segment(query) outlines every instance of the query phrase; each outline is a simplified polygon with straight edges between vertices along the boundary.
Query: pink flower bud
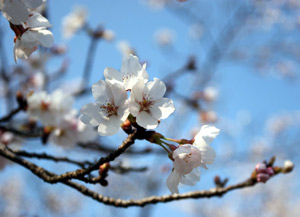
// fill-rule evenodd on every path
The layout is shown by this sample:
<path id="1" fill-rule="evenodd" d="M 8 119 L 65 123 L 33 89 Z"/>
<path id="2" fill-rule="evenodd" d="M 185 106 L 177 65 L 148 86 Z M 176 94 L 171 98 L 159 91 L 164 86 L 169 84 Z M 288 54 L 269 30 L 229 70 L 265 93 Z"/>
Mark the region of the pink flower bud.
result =
<path id="1" fill-rule="evenodd" d="M 268 167 L 267 170 L 268 175 L 272 176 L 273 174 L 274 176 L 274 171 L 272 167 Z"/>
<path id="2" fill-rule="evenodd" d="M 265 163 L 258 163 L 255 168 L 256 172 L 259 173 L 268 173 L 267 168 Z"/>
<path id="3" fill-rule="evenodd" d="M 264 173 L 260 173 L 258 174 L 257 174 L 256 178 L 257 182 L 261 182 L 265 183 L 270 177 L 268 174 Z"/>

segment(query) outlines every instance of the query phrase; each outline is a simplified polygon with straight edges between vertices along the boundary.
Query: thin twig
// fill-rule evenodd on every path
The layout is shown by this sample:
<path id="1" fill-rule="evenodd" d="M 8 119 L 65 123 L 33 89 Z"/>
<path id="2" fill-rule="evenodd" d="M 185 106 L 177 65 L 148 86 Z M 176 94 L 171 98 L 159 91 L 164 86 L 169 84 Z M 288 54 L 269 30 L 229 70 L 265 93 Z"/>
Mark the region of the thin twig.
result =
<path id="1" fill-rule="evenodd" d="M 0 122 L 5 122 L 10 121 L 13 117 L 14 116 L 23 109 L 21 107 L 17 107 L 19 108 L 16 108 L 12 110 L 11 111 L 10 113 L 5 116 L 1 118 L 0 117 Z"/>

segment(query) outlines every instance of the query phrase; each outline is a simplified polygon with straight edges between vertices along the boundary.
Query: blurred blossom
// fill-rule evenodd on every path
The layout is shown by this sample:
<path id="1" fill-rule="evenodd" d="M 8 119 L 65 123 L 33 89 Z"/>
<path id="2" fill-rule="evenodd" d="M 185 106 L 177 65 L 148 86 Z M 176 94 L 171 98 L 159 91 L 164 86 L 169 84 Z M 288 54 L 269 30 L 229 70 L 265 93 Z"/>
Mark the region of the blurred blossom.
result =
<path id="1" fill-rule="evenodd" d="M 6 132 L 0 131 L 0 143 L 6 145 L 10 144 L 14 139 L 14 135 L 10 132 Z"/>
<path id="2" fill-rule="evenodd" d="M 284 61 L 281 61 L 276 64 L 276 69 L 275 69 L 279 76 L 281 76 L 287 78 L 294 78 L 296 76 L 295 71 L 295 66 L 293 62 L 288 60 Z"/>
<path id="3" fill-rule="evenodd" d="M 56 125 L 54 131 L 50 134 L 49 141 L 55 144 L 60 145 L 66 147 L 71 147 L 75 144 L 79 142 L 86 142 L 91 141 L 95 139 L 97 135 L 96 131 L 94 130 L 92 126 L 88 126 L 84 124 L 75 116 L 77 112 L 71 112 L 68 114 L 66 114 L 66 116 L 60 120 L 59 124 Z"/>
<path id="4" fill-rule="evenodd" d="M 213 123 L 217 121 L 218 117 L 216 112 L 211 110 L 209 111 L 201 111 L 200 114 L 200 119 L 202 123 Z"/>
<path id="5" fill-rule="evenodd" d="M 215 87 L 211 86 L 209 86 L 205 88 L 202 93 L 203 95 L 203 99 L 208 102 L 214 102 L 217 98 L 219 94 L 219 90 Z"/>
<path id="6" fill-rule="evenodd" d="M 117 44 L 117 47 L 120 52 L 121 52 L 122 56 L 127 56 L 131 54 L 135 55 L 135 53 L 134 49 L 133 49 L 128 41 L 122 40 L 123 41 L 119 41 Z"/>
<path id="7" fill-rule="evenodd" d="M 174 42 L 175 36 L 175 34 L 173 30 L 165 28 L 166 29 L 161 29 L 156 31 L 154 35 L 156 43 L 160 46 L 164 47 L 167 46 L 172 46 Z"/>
<path id="8" fill-rule="evenodd" d="M 194 24 L 189 27 L 189 31 L 188 33 L 190 38 L 194 40 L 200 40 L 202 37 L 204 33 L 204 28 L 202 24 L 196 23 L 198 24 Z"/>
<path id="9" fill-rule="evenodd" d="M 166 4 L 171 2 L 171 0 L 144 0 L 150 8 L 157 10 L 162 9 Z"/>
<path id="10" fill-rule="evenodd" d="M 34 88 L 36 90 L 42 90 L 43 86 L 44 88 L 45 80 L 45 75 L 43 73 L 39 72 L 36 73 L 29 77 L 29 81 L 28 81 L 30 86 Z"/>
<path id="11" fill-rule="evenodd" d="M 43 91 L 39 92 L 35 92 L 27 97 L 27 101 L 28 105 L 27 112 L 30 118 L 37 120 L 39 120 L 45 125 L 55 126 L 65 114 L 69 113 L 72 107 L 73 101 L 73 97 L 63 92 L 59 88 L 52 93 L 53 94 L 48 94 Z"/>
<path id="12" fill-rule="evenodd" d="M 289 126 L 293 124 L 293 118 L 291 115 L 287 114 L 283 114 L 283 115 L 274 116 L 267 120 L 266 127 L 268 132 L 273 135 L 276 135 L 280 133 L 286 129 Z"/>
<path id="13" fill-rule="evenodd" d="M 111 30 L 104 30 L 102 34 L 102 38 L 103 38 L 108 41 L 112 41 L 114 39 L 115 35 L 113 31 Z"/>
<path id="14" fill-rule="evenodd" d="M 72 12 L 63 18 L 62 25 L 62 33 L 64 38 L 68 39 L 70 38 L 79 30 L 85 25 L 87 16 L 87 10 L 84 8 L 80 6 L 78 6 L 74 8 Z"/>

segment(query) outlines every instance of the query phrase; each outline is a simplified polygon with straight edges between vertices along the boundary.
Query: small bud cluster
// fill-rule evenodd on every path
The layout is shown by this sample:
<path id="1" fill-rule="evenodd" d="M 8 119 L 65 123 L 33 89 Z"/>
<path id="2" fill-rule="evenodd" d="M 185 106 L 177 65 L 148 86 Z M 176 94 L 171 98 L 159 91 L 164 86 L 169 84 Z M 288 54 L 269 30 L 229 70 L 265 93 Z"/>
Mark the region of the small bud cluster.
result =
<path id="1" fill-rule="evenodd" d="M 272 167 L 270 166 L 266 167 L 268 166 L 264 163 L 258 163 L 255 168 L 256 174 L 256 178 L 257 182 L 263 182 L 263 183 L 267 182 L 269 178 L 273 175 L 274 175 L 274 171 Z"/>

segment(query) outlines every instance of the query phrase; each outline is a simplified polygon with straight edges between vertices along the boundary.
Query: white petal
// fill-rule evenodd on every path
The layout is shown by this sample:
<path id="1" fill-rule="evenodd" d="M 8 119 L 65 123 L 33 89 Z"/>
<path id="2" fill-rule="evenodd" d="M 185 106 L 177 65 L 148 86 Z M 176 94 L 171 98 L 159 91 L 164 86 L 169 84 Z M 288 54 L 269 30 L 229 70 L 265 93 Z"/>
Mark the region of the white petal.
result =
<path id="1" fill-rule="evenodd" d="M 48 48 L 52 47 L 53 43 L 53 35 L 51 31 L 44 29 L 38 31 L 39 35 L 38 34 L 39 38 L 38 39 L 42 47 L 43 46 Z"/>
<path id="2" fill-rule="evenodd" d="M 146 129 L 154 129 L 158 126 L 158 122 L 157 119 L 153 118 L 150 114 L 144 111 L 141 112 L 141 113 L 136 116 L 136 120 L 137 124 L 141 126 Z"/>
<path id="3" fill-rule="evenodd" d="M 106 81 L 100 80 L 100 81 L 92 85 L 92 93 L 96 101 L 102 104 L 107 102 L 111 102 L 112 104 L 111 100 L 113 99 L 113 95 L 109 85 Z"/>
<path id="4" fill-rule="evenodd" d="M 42 4 L 43 2 L 43 0 L 23 0 L 23 1 L 26 6 L 26 7 L 31 8 L 31 9 L 36 8 Z"/>
<path id="5" fill-rule="evenodd" d="M 129 110 L 132 115 L 136 117 L 139 115 L 140 111 L 140 105 L 134 101 L 133 100 L 129 100 Z"/>
<path id="6" fill-rule="evenodd" d="M 123 86 L 117 83 L 114 84 L 108 83 L 112 92 L 113 96 L 114 105 L 117 107 L 119 107 L 123 105 L 124 105 L 124 104 L 127 99 L 127 93 Z"/>
<path id="7" fill-rule="evenodd" d="M 98 133 L 102 136 L 107 136 L 115 134 L 119 130 L 121 122 L 119 118 L 116 116 L 111 116 L 108 120 L 102 121 L 99 125 L 98 129 Z"/>
<path id="8" fill-rule="evenodd" d="M 40 13 L 32 11 L 31 15 L 28 19 L 26 23 L 28 27 L 32 28 L 43 27 L 51 27 L 51 25 L 49 21 L 45 17 L 40 14 Z"/>
<path id="9" fill-rule="evenodd" d="M 128 103 L 123 104 L 125 105 L 119 107 L 117 111 L 117 113 L 123 123 L 125 120 L 126 120 L 130 112 L 129 111 L 128 107 Z"/>
<path id="10" fill-rule="evenodd" d="M 124 57 L 122 61 L 122 63 L 121 70 L 122 74 L 132 74 L 137 75 L 138 71 L 141 71 L 142 69 L 142 67 L 139 61 L 138 57 L 130 54 L 130 55 Z"/>
<path id="11" fill-rule="evenodd" d="M 201 165 L 202 163 L 201 154 L 200 150 L 196 147 L 192 145 L 188 144 L 187 144 L 179 146 L 173 153 L 174 163 L 174 169 L 181 174 L 185 175 L 189 173 L 195 168 Z"/>
<path id="12" fill-rule="evenodd" d="M 166 87 L 164 83 L 165 82 L 163 82 L 156 78 L 154 78 L 154 81 L 149 81 L 151 82 L 146 83 L 145 94 L 150 96 L 153 100 L 160 99 L 163 97 L 166 91 Z"/>
<path id="13" fill-rule="evenodd" d="M 170 175 L 169 175 L 167 179 L 166 184 L 168 188 L 171 192 L 172 194 L 179 193 L 178 188 L 178 187 L 180 180 L 181 176 L 178 172 L 177 173 L 174 169 Z"/>
<path id="14" fill-rule="evenodd" d="M 102 118 L 100 114 L 100 109 L 98 104 L 94 103 L 90 103 L 82 107 L 81 111 L 80 111 L 82 115 L 80 118 L 80 119 L 83 123 L 92 125 L 93 126 L 98 126 L 102 120 Z"/>
<path id="15" fill-rule="evenodd" d="M 141 102 L 143 101 L 143 92 L 145 85 L 143 80 L 138 80 L 132 88 L 131 91 L 130 98 L 132 101 Z"/>
<path id="16" fill-rule="evenodd" d="M 220 130 L 213 126 L 205 125 L 203 126 L 202 126 L 200 131 L 199 132 L 195 137 L 195 140 L 202 140 L 199 138 L 203 138 L 207 144 L 210 144 L 217 135 L 219 134 Z"/>
<path id="17" fill-rule="evenodd" d="M 119 71 L 113 68 L 108 67 L 106 68 L 105 68 L 104 72 L 104 76 L 106 80 L 112 83 L 118 83 L 123 85 L 122 73 Z"/>
<path id="18" fill-rule="evenodd" d="M 193 169 L 191 173 L 188 174 L 181 177 L 180 182 L 181 183 L 186 185 L 193 186 L 200 180 L 200 170 L 198 166 L 197 168 Z"/>
<path id="19" fill-rule="evenodd" d="M 130 54 L 129 56 L 124 57 L 122 63 L 121 70 L 120 70 L 123 75 L 124 80 L 123 78 L 125 88 L 128 89 L 132 89 L 133 85 L 139 80 L 143 80 L 143 81 L 148 79 L 148 75 L 146 71 L 145 70 L 145 65 L 142 67 L 137 57 Z"/>
<path id="20" fill-rule="evenodd" d="M 212 147 L 206 143 L 202 137 L 198 137 L 198 139 L 192 144 L 196 147 L 201 151 L 201 155 L 202 163 L 205 165 L 202 165 L 206 168 L 205 164 L 211 164 L 213 163 L 216 156 L 216 154 Z"/>
<path id="21" fill-rule="evenodd" d="M 166 119 L 171 114 L 175 111 L 175 108 L 172 100 L 167 98 L 164 98 L 157 100 L 154 104 L 150 109 L 152 116 L 158 119 Z"/>
<path id="22" fill-rule="evenodd" d="M 22 2 L 18 0 L 14 0 L 12 1 L 5 1 L 3 5 L 5 5 L 4 6 L 1 11 L 4 17 L 12 23 L 16 25 L 18 25 L 26 21 L 29 15 L 28 9 L 26 7 L 23 2 Z"/>

